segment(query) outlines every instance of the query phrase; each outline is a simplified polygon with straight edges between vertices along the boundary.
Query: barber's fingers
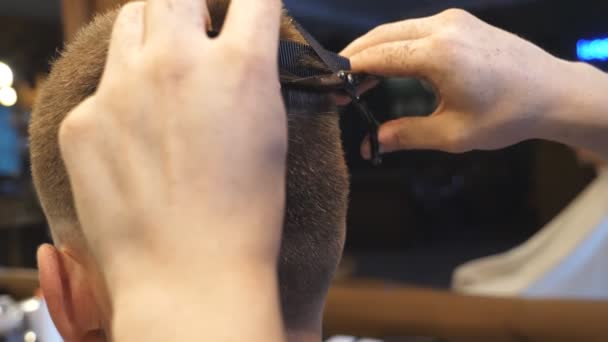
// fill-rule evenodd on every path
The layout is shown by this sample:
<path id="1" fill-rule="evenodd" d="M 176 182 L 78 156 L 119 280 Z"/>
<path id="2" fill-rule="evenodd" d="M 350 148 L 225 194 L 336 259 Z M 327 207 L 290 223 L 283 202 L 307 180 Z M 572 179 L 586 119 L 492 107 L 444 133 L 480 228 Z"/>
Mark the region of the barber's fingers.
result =
<path id="1" fill-rule="evenodd" d="M 368 48 L 381 44 L 390 43 L 399 41 L 420 39 L 433 34 L 433 27 L 432 25 L 433 17 L 423 18 L 406 20 L 399 22 L 381 25 L 372 30 L 368 33 L 353 42 L 340 53 L 346 57 L 350 57 Z"/>
<path id="2" fill-rule="evenodd" d="M 206 30 L 208 17 L 208 10 L 206 0 L 147 0 L 145 20 L 145 39 L 146 43 L 151 42 L 164 43 L 173 41 L 177 38 L 187 40 L 191 40 L 207 38 Z M 168 50 L 172 46 L 166 46 Z"/>
<path id="3" fill-rule="evenodd" d="M 409 117 L 387 122 L 381 126 L 378 134 L 379 141 L 381 148 L 381 153 L 387 153 L 405 150 L 438 150 L 455 153 L 462 152 L 467 150 L 463 127 L 460 123 L 457 116 L 451 113 L 443 113 L 427 117 Z M 365 139 L 361 147 L 362 156 L 366 159 L 370 159 L 370 148 L 369 139 Z"/>
<path id="4" fill-rule="evenodd" d="M 115 22 L 110 43 L 108 61 L 108 65 L 113 65 L 117 63 L 123 63 L 136 55 L 141 48 L 143 43 L 144 29 L 143 25 L 144 21 L 145 2 L 132 2 L 125 5 L 121 10 Z"/>
<path id="5" fill-rule="evenodd" d="M 281 22 L 282 4 L 281 0 L 232 0 L 226 21 L 222 33 L 222 39 L 232 40 L 235 44 L 244 45 L 249 51 L 257 56 L 263 56 L 269 58 L 268 62 L 272 62 L 274 67 L 278 56 L 278 50 L 280 26 Z"/>
<path id="6" fill-rule="evenodd" d="M 350 57 L 352 70 L 356 72 L 362 72 L 378 76 L 397 77 L 416 77 L 433 81 L 433 71 L 435 71 L 436 62 L 432 57 L 432 48 L 429 40 L 425 39 L 419 39 L 381 44 L 366 49 Z"/>

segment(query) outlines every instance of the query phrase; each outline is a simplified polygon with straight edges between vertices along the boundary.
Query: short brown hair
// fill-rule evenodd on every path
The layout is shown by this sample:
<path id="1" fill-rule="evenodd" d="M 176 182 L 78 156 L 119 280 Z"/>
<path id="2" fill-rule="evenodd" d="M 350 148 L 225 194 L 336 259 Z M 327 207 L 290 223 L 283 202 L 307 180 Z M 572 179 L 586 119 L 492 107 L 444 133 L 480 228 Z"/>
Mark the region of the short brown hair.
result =
<path id="1" fill-rule="evenodd" d="M 335 106 L 328 96 L 316 93 L 283 89 L 283 95 L 287 106 L 289 126 L 289 143 L 286 214 L 279 266 L 279 272 L 284 315 L 288 327 L 297 325 L 300 316 L 306 312 L 307 305 L 325 294 L 341 255 L 344 236 L 348 184 L 343 154 L 340 141 L 339 120 Z M 113 24 L 117 11 L 98 17 L 79 33 L 54 64 L 50 76 L 42 88 L 33 113 L 30 128 L 30 143 L 33 178 L 45 212 L 51 223 L 61 221 L 78 222 L 68 178 L 60 153 L 57 136 L 61 122 L 72 109 L 95 92 L 103 72 Z M 209 1 L 210 14 L 215 27 L 221 26 L 229 4 L 227 0 Z M 287 14 L 282 17 L 281 39 L 304 42 Z M 75 239 L 82 238 L 80 231 L 61 231 L 56 227 L 51 228 L 56 243 L 74 243 Z"/>

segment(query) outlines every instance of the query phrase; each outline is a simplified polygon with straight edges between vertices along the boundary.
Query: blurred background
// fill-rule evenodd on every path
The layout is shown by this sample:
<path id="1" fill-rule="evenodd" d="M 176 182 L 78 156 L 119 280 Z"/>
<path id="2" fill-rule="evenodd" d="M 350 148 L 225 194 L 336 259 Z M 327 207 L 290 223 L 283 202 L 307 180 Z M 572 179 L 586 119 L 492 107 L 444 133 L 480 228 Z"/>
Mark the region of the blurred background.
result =
<path id="1" fill-rule="evenodd" d="M 572 150 L 562 145 L 538 141 L 529 141 L 504 150 L 492 152 L 475 152 L 459 155 L 420 151 L 389 155 L 381 167 L 373 167 L 359 157 L 359 145 L 366 130 L 356 114 L 343 117 L 343 139 L 352 177 L 352 194 L 348 221 L 349 235 L 343 272 L 363 277 L 372 277 L 438 288 L 448 288 L 453 267 L 472 259 L 504 251 L 524 241 L 558 213 L 594 177 L 593 170 L 578 163 Z M 0 0 L 0 83 L 0 267 L 35 267 L 35 250 L 38 245 L 49 240 L 46 224 L 32 187 L 27 154 L 27 123 L 38 86 L 44 81 L 51 60 L 57 57 L 62 45 L 95 13 L 115 6 L 118 0 Z M 608 37 L 608 2 L 601 0 L 374 0 L 286 0 L 286 8 L 330 50 L 338 51 L 355 38 L 379 24 L 406 18 L 430 15 L 451 7 L 459 7 L 470 11 L 484 20 L 528 39 L 554 54 L 570 60 L 585 59 L 604 69 L 608 69 L 608 49 L 605 44 L 592 44 L 593 40 Z M 410 79 L 388 80 L 365 97 L 379 119 L 386 120 L 408 115 L 427 115 L 433 111 L 435 98 L 422 83 Z"/>

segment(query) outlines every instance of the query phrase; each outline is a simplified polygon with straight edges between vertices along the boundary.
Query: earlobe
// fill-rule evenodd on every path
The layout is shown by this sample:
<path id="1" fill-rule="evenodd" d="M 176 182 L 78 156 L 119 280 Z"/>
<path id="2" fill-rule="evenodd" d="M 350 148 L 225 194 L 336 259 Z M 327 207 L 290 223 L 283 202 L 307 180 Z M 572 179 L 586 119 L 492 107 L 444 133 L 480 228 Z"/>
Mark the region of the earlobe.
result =
<path id="1" fill-rule="evenodd" d="M 101 319 L 98 314 L 98 309 L 91 292 L 91 288 L 87 281 L 86 271 L 82 265 L 70 255 L 61 251 L 50 245 L 44 245 L 39 248 L 37 256 L 38 260 L 40 284 L 52 319 L 62 337 L 67 341 L 103 341 L 100 323 Z"/>
<path id="2" fill-rule="evenodd" d="M 73 335 L 69 317 L 66 311 L 66 292 L 69 292 L 64 268 L 60 259 L 59 252 L 56 248 L 50 245 L 43 245 L 38 250 L 37 256 L 38 262 L 40 284 L 50 313 L 54 323 L 60 333 L 64 338 L 68 339 Z"/>

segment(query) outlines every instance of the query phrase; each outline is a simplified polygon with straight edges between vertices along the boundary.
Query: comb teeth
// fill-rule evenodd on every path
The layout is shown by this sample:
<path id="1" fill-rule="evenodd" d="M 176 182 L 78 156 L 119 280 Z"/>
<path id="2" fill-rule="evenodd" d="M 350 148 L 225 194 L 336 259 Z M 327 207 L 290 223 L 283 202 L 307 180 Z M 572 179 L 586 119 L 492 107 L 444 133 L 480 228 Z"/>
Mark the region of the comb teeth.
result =
<path id="1" fill-rule="evenodd" d="M 308 56 L 318 56 L 330 72 L 330 74 L 345 70 L 350 70 L 351 66 L 348 59 L 327 50 L 308 32 L 296 21 L 292 19 L 291 22 L 303 37 L 307 44 L 303 44 L 290 41 L 281 40 L 279 50 L 279 65 L 281 73 L 289 73 L 294 76 L 302 78 L 307 78 L 327 75 L 327 73 L 318 71 L 311 68 L 300 67 L 303 57 Z"/>
<path id="2" fill-rule="evenodd" d="M 279 58 L 279 67 L 281 72 L 287 72 L 296 76 L 304 78 L 318 76 L 326 75 L 326 72 L 320 72 L 313 69 L 299 66 L 302 60 L 305 56 L 318 55 L 317 51 L 310 46 L 290 41 L 280 41 Z M 345 58 L 333 53 L 326 51 L 326 54 L 331 57 L 334 62 L 332 64 L 339 66 L 339 70 L 350 70 L 350 62 Z M 322 61 L 326 64 L 325 60 Z"/>

